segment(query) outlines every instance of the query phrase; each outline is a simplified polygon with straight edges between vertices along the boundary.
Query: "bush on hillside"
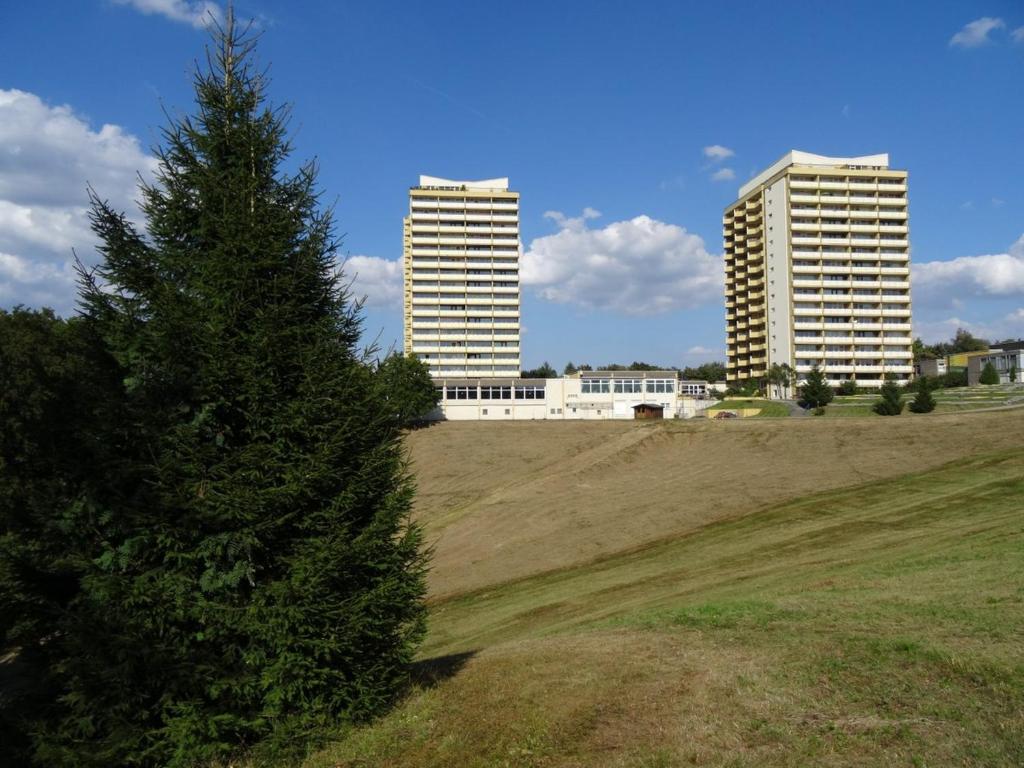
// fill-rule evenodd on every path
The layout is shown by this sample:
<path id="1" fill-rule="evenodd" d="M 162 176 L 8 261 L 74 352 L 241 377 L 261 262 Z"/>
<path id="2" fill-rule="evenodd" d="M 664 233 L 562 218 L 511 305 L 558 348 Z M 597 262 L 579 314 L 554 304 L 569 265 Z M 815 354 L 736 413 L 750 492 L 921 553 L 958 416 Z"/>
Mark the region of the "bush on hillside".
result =
<path id="1" fill-rule="evenodd" d="M 844 396 L 852 396 L 858 394 L 859 390 L 858 386 L 855 380 L 849 379 L 841 382 L 837 389 L 837 394 Z"/>
<path id="2" fill-rule="evenodd" d="M 911 412 L 922 414 L 932 412 L 936 406 L 936 402 L 931 393 L 934 387 L 931 381 L 926 377 L 921 377 L 916 384 L 916 394 L 909 406 Z"/>
<path id="3" fill-rule="evenodd" d="M 873 410 L 876 414 L 886 416 L 899 416 L 903 409 L 902 393 L 899 386 L 895 381 L 890 380 L 885 382 L 881 388 L 880 393 L 881 399 L 874 404 Z"/>

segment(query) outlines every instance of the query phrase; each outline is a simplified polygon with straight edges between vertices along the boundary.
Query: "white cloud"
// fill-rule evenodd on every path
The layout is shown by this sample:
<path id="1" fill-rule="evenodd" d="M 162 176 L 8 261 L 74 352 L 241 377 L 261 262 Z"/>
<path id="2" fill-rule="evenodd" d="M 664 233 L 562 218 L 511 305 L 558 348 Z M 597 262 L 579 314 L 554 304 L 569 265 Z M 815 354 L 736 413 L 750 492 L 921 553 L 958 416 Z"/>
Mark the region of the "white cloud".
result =
<path id="1" fill-rule="evenodd" d="M 696 345 L 689 348 L 686 352 L 687 355 L 713 355 L 722 354 L 725 352 L 720 349 L 710 348 L 699 345 Z"/>
<path id="2" fill-rule="evenodd" d="M 357 255 L 346 259 L 343 265 L 344 275 L 352 281 L 351 290 L 352 296 L 357 299 L 365 297 L 365 306 L 370 307 L 390 308 L 401 307 L 403 300 L 403 276 L 400 261 L 371 256 Z"/>
<path id="3" fill-rule="evenodd" d="M 989 35 L 992 31 L 1004 28 L 1005 24 L 1001 18 L 983 17 L 967 24 L 949 40 L 949 46 L 968 48 L 975 48 L 992 42 Z"/>
<path id="4" fill-rule="evenodd" d="M 850 104 L 845 104 L 841 110 L 841 116 L 848 119 L 851 114 L 851 108 Z"/>
<path id="5" fill-rule="evenodd" d="M 130 6 L 147 15 L 161 15 L 171 20 L 189 24 L 197 28 L 204 28 L 212 19 L 219 23 L 223 21 L 224 15 L 219 4 L 208 0 L 113 0 L 117 4 Z"/>
<path id="6" fill-rule="evenodd" d="M 157 165 L 155 159 L 144 153 L 137 139 L 116 125 L 104 125 L 96 130 L 67 106 L 50 106 L 33 93 L 0 89 L 0 278 L 0 304 L 24 303 L 31 306 L 49 305 L 61 312 L 68 312 L 74 305 L 73 247 L 86 262 L 94 260 L 93 246 L 95 241 L 88 224 L 86 186 L 91 183 L 99 195 L 134 219 L 139 216 L 134 200 L 139 172 L 148 179 Z"/>
<path id="7" fill-rule="evenodd" d="M 735 152 L 731 149 L 718 144 L 704 147 L 703 152 L 704 156 L 716 162 L 724 160 L 730 157 L 734 156 Z"/>
<path id="8" fill-rule="evenodd" d="M 1014 42 L 1019 43 L 1024 43 L 1024 26 L 1015 29 L 1011 34 Z"/>
<path id="9" fill-rule="evenodd" d="M 562 213 L 558 211 L 547 211 L 543 214 L 545 218 L 549 219 L 555 222 L 560 229 L 566 229 L 574 231 L 581 231 L 587 228 L 585 221 L 601 217 L 601 213 L 595 209 L 590 207 L 585 207 L 580 217 L 567 217 Z"/>
<path id="10" fill-rule="evenodd" d="M 723 264 L 720 257 L 707 252 L 703 240 L 681 227 L 656 220 L 644 215 L 596 229 L 587 229 L 586 220 L 594 217 L 587 208 L 581 217 L 569 218 L 558 212 L 549 212 L 548 217 L 560 225 L 560 232 L 533 240 L 522 258 L 521 279 L 523 285 L 535 287 L 541 297 L 550 301 L 575 305 L 582 308 L 610 311 L 625 315 L 648 315 L 688 308 L 722 300 Z"/>
<path id="11" fill-rule="evenodd" d="M 711 175 L 711 179 L 714 181 L 727 181 L 735 179 L 735 172 L 730 168 L 721 168 Z"/>
<path id="12" fill-rule="evenodd" d="M 1024 296 L 1024 234 L 1005 253 L 962 257 L 946 261 L 936 261 L 919 263 L 912 266 L 912 287 L 915 301 L 932 306 L 956 306 L 955 301 L 967 297 L 1007 298 L 1014 296 Z"/>

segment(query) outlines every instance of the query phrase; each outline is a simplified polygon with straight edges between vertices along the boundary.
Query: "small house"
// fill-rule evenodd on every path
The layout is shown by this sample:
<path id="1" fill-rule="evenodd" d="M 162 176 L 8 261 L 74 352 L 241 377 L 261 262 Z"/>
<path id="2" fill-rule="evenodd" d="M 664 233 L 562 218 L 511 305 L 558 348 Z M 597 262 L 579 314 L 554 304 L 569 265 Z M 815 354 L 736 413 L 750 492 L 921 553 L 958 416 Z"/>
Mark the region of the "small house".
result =
<path id="1" fill-rule="evenodd" d="M 664 415 L 664 406 L 654 403 L 640 403 L 633 406 L 634 415 L 634 419 L 663 419 Z"/>

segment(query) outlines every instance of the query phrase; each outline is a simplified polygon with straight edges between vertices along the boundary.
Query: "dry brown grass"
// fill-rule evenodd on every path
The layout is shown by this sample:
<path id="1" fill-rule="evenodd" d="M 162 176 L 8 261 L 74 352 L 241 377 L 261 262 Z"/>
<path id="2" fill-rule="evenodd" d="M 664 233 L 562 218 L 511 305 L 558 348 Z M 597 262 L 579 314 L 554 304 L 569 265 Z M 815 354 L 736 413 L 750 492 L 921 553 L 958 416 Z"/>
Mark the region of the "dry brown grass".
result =
<path id="1" fill-rule="evenodd" d="M 1017 446 L 1024 426 L 1024 410 L 1000 412 L 938 415 L 925 419 L 843 419 L 740 420 L 723 422 L 555 422 L 443 423 L 410 434 L 408 443 L 419 489 L 416 511 L 435 550 L 429 586 L 435 599 L 586 562 L 695 530 L 710 523 L 748 514 L 762 507 L 812 493 L 925 470 L 984 451 Z"/>

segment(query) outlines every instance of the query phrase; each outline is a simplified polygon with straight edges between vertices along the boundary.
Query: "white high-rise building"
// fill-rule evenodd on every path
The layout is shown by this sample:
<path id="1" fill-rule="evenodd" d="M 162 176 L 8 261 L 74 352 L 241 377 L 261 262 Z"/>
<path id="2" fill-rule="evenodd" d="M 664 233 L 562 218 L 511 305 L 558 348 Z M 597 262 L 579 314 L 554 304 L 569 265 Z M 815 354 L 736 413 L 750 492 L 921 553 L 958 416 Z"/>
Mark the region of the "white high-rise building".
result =
<path id="1" fill-rule="evenodd" d="M 420 176 L 419 186 L 409 188 L 410 212 L 404 220 L 403 261 L 404 289 L 404 350 L 427 363 L 433 376 L 441 378 L 499 378 L 520 376 L 519 193 L 509 190 L 508 178 L 469 181 Z"/>
<path id="2" fill-rule="evenodd" d="M 730 384 L 764 380 L 772 364 L 789 364 L 802 382 L 814 364 L 820 367 L 831 384 L 854 379 L 859 386 L 879 387 L 888 376 L 904 383 L 912 375 L 912 340 L 909 263 L 907 171 L 890 169 L 888 154 L 853 157 L 826 157 L 793 150 L 740 188 L 738 201 L 727 207 L 723 220 L 726 269 L 727 373 Z"/>

